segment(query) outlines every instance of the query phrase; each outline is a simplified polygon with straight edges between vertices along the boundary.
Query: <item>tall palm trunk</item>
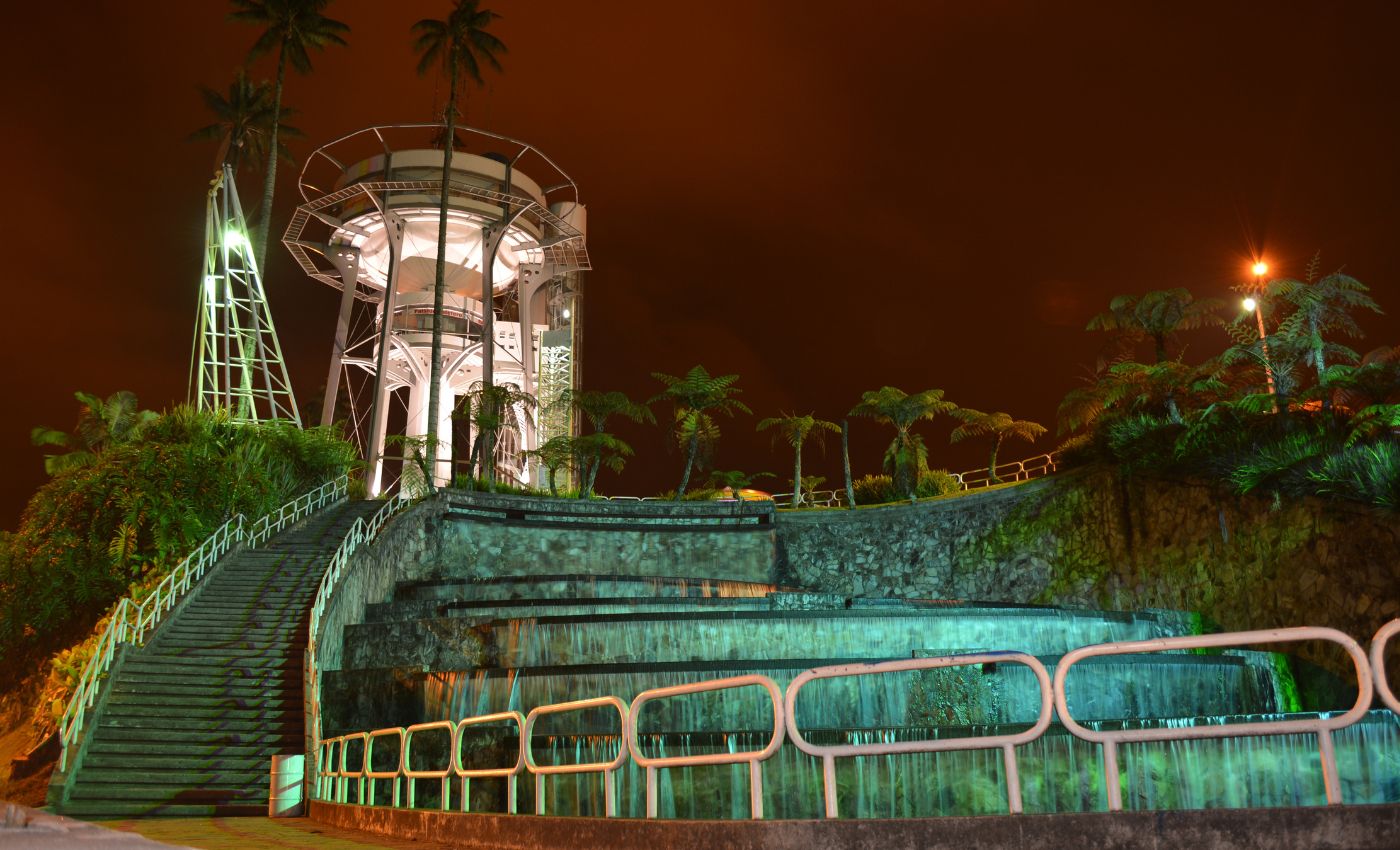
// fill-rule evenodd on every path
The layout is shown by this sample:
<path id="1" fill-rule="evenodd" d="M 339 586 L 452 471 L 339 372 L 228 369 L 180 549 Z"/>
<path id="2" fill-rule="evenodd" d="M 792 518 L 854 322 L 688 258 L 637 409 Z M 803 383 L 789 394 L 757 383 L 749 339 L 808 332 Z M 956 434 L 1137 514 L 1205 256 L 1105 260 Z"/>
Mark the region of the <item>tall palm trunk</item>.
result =
<path id="1" fill-rule="evenodd" d="M 591 497 L 594 489 L 596 478 L 601 462 L 601 455 L 595 457 L 590 467 L 586 484 L 584 491 L 584 497 Z"/>
<path id="2" fill-rule="evenodd" d="M 849 457 L 848 440 L 848 422 L 844 418 L 841 422 L 842 455 L 843 469 L 848 505 L 848 510 L 856 507 Z"/>
<path id="3" fill-rule="evenodd" d="M 993 441 L 990 453 L 988 470 L 989 474 L 988 479 L 990 484 L 1000 483 L 1000 480 L 996 474 L 997 458 L 1002 441 L 1002 437 L 998 437 Z"/>
<path id="4" fill-rule="evenodd" d="M 427 451 L 429 468 L 435 475 L 438 450 L 438 414 L 440 407 L 440 390 L 442 366 L 442 313 L 444 302 L 449 187 L 455 128 L 455 105 L 457 73 L 449 74 L 449 95 L 444 113 L 444 122 L 446 130 L 441 178 L 437 258 L 435 271 L 432 338 L 431 343 L 429 400 L 427 422 L 428 434 Z M 430 475 L 428 487 L 430 492 L 434 489 L 435 478 Z M 487 458 L 487 452 L 483 451 L 483 458 Z"/>
<path id="5" fill-rule="evenodd" d="M 267 161 L 265 172 L 264 187 L 256 236 L 256 248 L 255 259 L 260 274 L 265 274 L 266 251 L 272 211 L 278 155 L 278 138 L 281 116 L 281 103 L 283 92 L 286 62 L 286 40 L 285 37 L 279 55 Z"/>
<path id="6" fill-rule="evenodd" d="M 794 449 L 795 453 L 794 476 L 794 493 L 792 501 L 792 507 L 796 508 L 800 506 L 802 499 L 801 454 L 802 446 L 802 441 L 798 439 Z"/>
<path id="7" fill-rule="evenodd" d="M 1326 368 L 1322 342 L 1315 318 L 1309 317 L 1310 335 L 1315 342 L 1313 348 L 1314 365 L 1317 373 L 1319 386 L 1323 385 Z M 1324 411 L 1331 411 L 1331 393 L 1324 393 L 1321 398 L 1321 406 Z"/>
<path id="8" fill-rule="evenodd" d="M 897 433 L 898 448 L 895 453 L 894 460 L 894 480 L 897 487 L 902 490 L 911 502 L 917 502 L 917 469 L 911 471 L 911 467 L 918 467 L 915 459 L 909 457 L 909 453 L 912 447 L 912 441 L 907 429 L 899 429 Z"/>
<path id="9" fill-rule="evenodd" d="M 699 434 L 697 421 L 696 430 L 694 430 L 689 440 L 687 450 L 687 457 L 681 481 L 677 491 L 676 501 L 682 501 L 688 485 L 693 465 L 698 449 Z"/>

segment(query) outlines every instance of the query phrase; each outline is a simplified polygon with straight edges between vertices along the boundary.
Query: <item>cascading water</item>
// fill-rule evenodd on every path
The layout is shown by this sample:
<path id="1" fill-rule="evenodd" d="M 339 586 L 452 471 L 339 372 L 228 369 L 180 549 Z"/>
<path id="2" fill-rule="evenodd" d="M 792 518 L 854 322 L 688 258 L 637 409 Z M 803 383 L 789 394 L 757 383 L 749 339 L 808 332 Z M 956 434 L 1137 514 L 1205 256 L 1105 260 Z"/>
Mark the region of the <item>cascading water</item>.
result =
<path id="1" fill-rule="evenodd" d="M 470 624 L 489 663 L 466 662 L 429 671 L 388 669 L 395 706 L 417 701 L 405 722 L 468 717 L 610 694 L 628 701 L 643 690 L 757 672 L 785 687 L 800 671 L 819 664 L 1010 649 L 1035 654 L 1052 673 L 1061 654 L 1077 646 L 1179 634 L 1192 618 L 1161 611 L 1132 615 L 1059 609 L 894 600 L 835 600 L 781 591 L 769 585 L 668 578 L 544 576 L 480 582 L 433 582 L 402 589 L 399 603 L 382 604 L 351 641 L 411 641 L 416 630 L 451 621 Z M 809 682 L 797 702 L 797 725 L 814 744 L 869 743 L 1004 734 L 1025 728 L 1040 711 L 1039 687 L 1027 667 L 1003 663 Z M 1268 652 L 1231 651 L 1220 654 L 1167 653 L 1087 659 L 1074 666 L 1066 685 L 1070 710 L 1085 727 L 1187 726 L 1297 718 L 1293 684 Z M 1118 757 L 1125 809 L 1316 805 L 1325 803 L 1315 735 L 1124 744 Z M 837 759 L 837 796 L 842 817 L 894 817 L 1005 813 L 1008 797 L 1001 751 L 987 750 Z M 641 747 L 651 757 L 759 750 L 769 741 L 772 716 L 766 691 L 751 687 L 653 701 L 637 717 Z M 1081 812 L 1107 808 L 1102 751 L 1054 724 L 1041 738 L 1016 750 L 1026 812 Z M 1400 802 L 1400 717 L 1379 711 L 1333 736 L 1344 801 L 1350 803 Z M 750 771 L 742 765 L 665 769 L 658 772 L 659 815 L 680 818 L 747 818 Z M 622 746 L 617 712 L 610 709 L 543 717 L 530 744 L 538 765 L 610 761 Z M 822 818 L 822 764 L 787 742 L 762 766 L 765 815 L 771 818 Z M 598 774 L 546 776 L 546 811 L 555 814 L 603 815 L 603 778 Z M 473 730 L 462 746 L 469 766 L 498 767 L 513 763 L 518 737 L 512 724 Z M 621 816 L 645 814 L 645 773 L 629 761 L 613 776 Z M 471 783 L 472 810 L 504 811 L 505 779 Z M 534 811 L 535 778 L 518 777 L 519 811 Z M 413 758 L 425 764 L 446 760 L 425 741 Z M 437 781 L 422 781 L 419 805 L 435 799 Z M 518 615 L 540 598 L 539 616 Z"/>

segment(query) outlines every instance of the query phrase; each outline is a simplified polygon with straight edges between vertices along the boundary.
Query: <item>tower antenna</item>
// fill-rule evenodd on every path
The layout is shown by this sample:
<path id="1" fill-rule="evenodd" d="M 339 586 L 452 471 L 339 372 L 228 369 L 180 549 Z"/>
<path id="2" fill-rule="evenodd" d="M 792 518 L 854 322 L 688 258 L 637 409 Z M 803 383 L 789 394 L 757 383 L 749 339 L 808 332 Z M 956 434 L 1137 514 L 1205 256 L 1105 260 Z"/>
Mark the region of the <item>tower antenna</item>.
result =
<path id="1" fill-rule="evenodd" d="M 206 210 L 205 252 L 196 323 L 196 338 L 191 367 L 190 398 L 200 410 L 227 410 L 233 422 L 244 424 L 280 419 L 300 424 L 299 413 L 254 255 L 230 166 L 224 162 L 211 183 Z"/>

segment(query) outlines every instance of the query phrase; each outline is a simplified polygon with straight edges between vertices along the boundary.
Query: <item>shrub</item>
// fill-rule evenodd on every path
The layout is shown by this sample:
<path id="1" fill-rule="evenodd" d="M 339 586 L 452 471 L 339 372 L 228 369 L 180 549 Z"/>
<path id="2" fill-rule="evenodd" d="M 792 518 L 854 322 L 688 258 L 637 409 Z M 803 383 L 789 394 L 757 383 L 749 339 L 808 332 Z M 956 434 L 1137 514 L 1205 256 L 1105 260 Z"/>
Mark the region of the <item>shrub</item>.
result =
<path id="1" fill-rule="evenodd" d="M 221 523 L 239 512 L 253 519 L 272 511 L 288 500 L 348 470 L 355 458 L 354 447 L 326 428 L 300 429 L 281 421 L 251 426 L 232 424 L 226 415 L 179 407 L 151 422 L 138 440 L 109 447 L 94 456 L 89 464 L 61 472 L 40 488 L 24 510 L 18 531 L 1 542 L 7 551 L 0 553 L 0 656 L 11 662 L 16 655 L 51 652 L 84 636 L 101 615 L 136 584 L 144 586 L 159 580 Z"/>

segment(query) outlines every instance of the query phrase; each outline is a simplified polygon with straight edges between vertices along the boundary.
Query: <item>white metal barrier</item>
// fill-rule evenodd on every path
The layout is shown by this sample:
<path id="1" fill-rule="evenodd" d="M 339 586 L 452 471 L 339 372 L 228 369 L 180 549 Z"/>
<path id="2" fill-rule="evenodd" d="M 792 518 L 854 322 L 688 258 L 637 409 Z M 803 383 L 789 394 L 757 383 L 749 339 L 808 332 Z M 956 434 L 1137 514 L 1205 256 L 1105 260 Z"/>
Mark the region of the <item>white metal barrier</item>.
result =
<path id="1" fill-rule="evenodd" d="M 1387 624 L 1375 635 L 1369 660 L 1356 642 L 1337 630 L 1310 627 L 1159 639 L 1082 647 L 1062 656 L 1053 679 L 1035 657 L 1019 652 L 993 652 L 814 668 L 796 676 L 778 703 L 779 686 L 759 674 L 642 691 L 629 707 L 618 697 L 607 696 L 537 707 L 524 718 L 516 711 L 473 717 L 343 735 L 320 742 L 317 762 L 321 775 L 313 785 L 319 798 L 346 804 L 351 780 L 359 781 L 358 804 L 374 805 L 374 779 L 393 781 L 392 806 L 401 806 L 400 781 L 409 780 L 408 806 L 413 807 L 413 780 L 432 777 L 447 783 L 442 770 L 411 770 L 408 764 L 412 730 L 452 729 L 452 774 L 462 779 L 462 811 L 468 807 L 470 777 L 507 778 L 509 813 L 516 813 L 516 779 L 524 767 L 536 776 L 536 814 L 545 814 L 544 777 L 551 774 L 594 773 L 603 774 L 606 816 L 617 816 L 615 773 L 630 758 L 647 772 L 647 817 L 656 817 L 656 771 L 661 768 L 748 762 L 751 766 L 751 817 L 762 818 L 762 777 L 759 765 L 779 751 L 785 734 L 800 751 L 822 759 L 826 817 L 838 817 L 834 762 L 835 758 L 982 749 L 1002 750 L 1011 814 L 1024 811 L 1015 748 L 1039 739 L 1050 725 L 1054 709 L 1067 730 L 1085 741 L 1102 744 L 1110 810 L 1122 810 L 1121 789 L 1117 780 L 1117 746 L 1122 743 L 1302 734 L 1317 734 L 1328 803 L 1342 803 L 1331 734 L 1361 720 L 1372 703 L 1372 683 L 1384 703 L 1399 714 L 1400 708 L 1384 679 L 1383 658 L 1388 639 L 1400 632 L 1400 618 Z M 1344 714 L 1293 720 L 1204 726 L 1100 731 L 1085 728 L 1069 714 L 1065 683 L 1072 665 L 1086 658 L 1159 651 L 1304 641 L 1323 640 L 1338 644 L 1353 658 L 1360 687 L 1357 703 Z M 814 745 L 804 739 L 796 725 L 796 700 L 803 686 L 814 680 L 982 664 L 1009 663 L 1029 666 L 1037 681 L 1042 703 L 1035 723 L 1017 734 L 875 744 Z M 767 689 L 773 706 L 775 730 L 763 750 L 681 757 L 646 757 L 640 750 L 638 716 L 645 703 L 674 696 L 757 685 Z M 530 741 L 538 717 L 609 706 L 619 712 L 623 733 L 617 757 L 613 761 L 541 766 L 534 762 Z M 461 764 L 462 731 L 469 725 L 513 721 L 519 730 L 517 762 L 511 767 L 467 770 Z M 371 771 L 373 742 L 393 736 L 399 741 L 399 760 L 394 770 Z M 362 743 L 363 760 L 358 771 L 347 767 L 350 744 Z M 449 797 L 444 783 L 442 807 L 447 808 Z"/>
<path id="2" fill-rule="evenodd" d="M 835 759 L 839 757 L 872 756 L 977 749 L 1002 749 L 1005 766 L 1010 813 L 1022 812 L 1022 801 L 1015 747 L 1039 738 L 1050 724 L 1052 696 L 1048 672 L 1035 657 L 1019 652 L 987 652 L 953 656 L 909 659 L 870 664 L 844 664 L 812 669 L 797 676 L 787 689 L 785 703 L 788 733 L 795 746 L 805 753 L 822 759 L 825 812 L 827 818 L 837 818 L 838 811 Z M 805 740 L 797 727 L 795 703 L 801 687 L 814 680 L 1006 662 L 1020 663 L 1031 669 L 1040 686 L 1041 708 L 1036 723 L 1018 734 L 872 744 L 814 745 Z"/>
<path id="3" fill-rule="evenodd" d="M 1371 646 L 1370 660 L 1376 694 L 1383 703 L 1393 711 L 1400 715 L 1400 703 L 1389 684 L 1385 668 L 1385 652 L 1388 640 L 1400 631 L 1400 617 L 1381 627 L 1373 638 Z"/>
<path id="4" fill-rule="evenodd" d="M 1318 737 L 1326 797 L 1329 804 L 1341 803 L 1340 788 L 1331 733 L 1359 721 L 1372 703 L 1372 671 L 1366 655 L 1356 641 L 1341 632 L 1329 628 L 1299 627 L 1283 629 L 1175 637 L 1082 647 L 1066 654 L 1057 666 L 1054 683 L 1056 708 L 1062 723 L 1076 737 L 1102 745 L 1109 811 L 1118 811 L 1122 809 L 1121 788 L 1118 771 L 1117 748 L 1120 743 L 1313 733 Z M 1065 681 L 1074 664 L 1085 658 L 1174 650 L 1245 646 L 1254 644 L 1296 642 L 1322 639 L 1340 645 L 1351 657 L 1358 676 L 1358 700 L 1350 710 L 1341 715 L 1292 720 L 1185 727 L 1106 730 L 1087 729 L 1074 720 L 1068 709 Z"/>
<path id="5" fill-rule="evenodd" d="M 1060 452 L 1052 452 L 1025 459 L 998 464 L 995 468 L 984 468 L 952 474 L 958 481 L 962 490 L 967 490 L 991 485 L 994 477 L 1001 483 L 1029 480 L 1051 474 L 1057 470 L 1060 460 Z"/>
<path id="6" fill-rule="evenodd" d="M 1019 460 L 999 464 L 995 467 L 996 477 L 1000 483 L 1026 481 L 1056 472 L 1060 462 L 1060 452 L 1053 452 Z M 802 498 L 802 506 L 835 508 L 846 506 L 846 493 L 844 488 L 805 491 Z M 961 491 L 992 485 L 992 470 L 987 467 L 957 473 L 948 473 L 958 484 Z M 792 506 L 793 493 L 778 493 L 771 496 L 776 507 L 786 508 Z"/>
<path id="7" fill-rule="evenodd" d="M 628 707 L 622 700 L 614 696 L 599 697 L 537 707 L 528 713 L 521 734 L 521 746 L 526 768 L 536 777 L 536 814 L 545 815 L 544 779 L 548 775 L 588 773 L 601 773 L 603 782 L 606 817 L 615 817 L 617 813 L 616 789 L 613 774 L 627 759 L 629 751 L 621 736 L 628 726 Z M 544 715 L 575 712 L 609 705 L 616 709 L 620 718 L 619 750 L 617 756 L 609 762 L 593 762 L 557 765 L 539 765 L 535 762 L 530 744 L 531 733 L 538 718 Z"/>
<path id="8" fill-rule="evenodd" d="M 750 775 L 750 807 L 752 819 L 762 819 L 763 813 L 761 763 L 775 754 L 783 742 L 785 723 L 781 690 L 769 677 L 753 674 L 682 685 L 650 689 L 641 693 L 633 701 L 625 724 L 626 744 L 633 761 L 646 769 L 646 817 L 657 817 L 657 769 L 664 768 L 705 765 L 748 763 Z M 694 756 L 648 757 L 642 753 L 638 737 L 640 709 L 649 701 L 684 695 L 745 687 L 761 686 L 769 693 L 773 714 L 773 727 L 769 742 L 763 749 L 731 753 L 717 753 Z"/>
<path id="9" fill-rule="evenodd" d="M 524 744 L 525 718 L 519 711 L 509 711 L 462 719 L 456 726 L 453 744 L 453 771 L 461 780 L 461 811 L 470 811 L 470 779 L 475 778 L 506 778 L 507 796 L 507 810 L 509 814 L 517 814 L 517 778 L 525 768 L 525 755 L 527 748 Z M 467 769 L 462 766 L 461 747 L 465 727 L 499 722 L 506 720 L 515 721 L 521 745 L 517 747 L 517 758 L 515 764 L 508 768 L 481 768 Z"/>
<path id="10" fill-rule="evenodd" d="M 326 506 L 345 499 L 349 476 L 344 474 L 294 499 L 252 524 L 252 532 L 247 531 L 248 523 L 242 514 L 235 515 L 212 533 L 162 580 L 148 597 L 138 604 L 128 596 L 119 601 L 81 674 L 78 685 L 59 724 L 61 747 L 59 770 L 66 770 L 69 750 L 84 726 L 87 711 L 97 700 L 119 643 L 141 645 L 163 618 L 203 577 L 218 560 L 240 542 L 250 548 L 261 545 L 273 534 Z"/>
<path id="11" fill-rule="evenodd" d="M 411 725 L 405 731 L 402 752 L 402 772 L 407 782 L 407 804 L 410 809 L 415 807 L 416 784 L 418 779 L 438 779 L 440 783 L 440 808 L 444 811 L 449 810 L 451 789 L 450 781 L 454 772 L 455 760 L 452 754 L 456 749 L 457 733 L 457 724 L 451 721 L 443 720 Z M 448 735 L 450 749 L 447 767 L 439 769 L 420 770 L 412 768 L 412 747 L 413 739 L 416 734 L 433 731 L 445 731 Z"/>
<path id="12" fill-rule="evenodd" d="M 388 520 L 412 503 L 415 499 L 401 492 L 391 498 L 366 522 L 362 517 L 355 520 L 330 560 L 318 586 L 317 593 L 312 605 L 308 630 L 307 658 L 303 681 L 304 709 L 309 717 L 309 730 L 312 738 L 311 752 L 319 752 L 321 736 L 320 703 L 320 673 L 317 657 L 317 641 L 321 618 L 335 588 L 339 583 L 351 555 L 361 546 L 373 541 Z"/>

